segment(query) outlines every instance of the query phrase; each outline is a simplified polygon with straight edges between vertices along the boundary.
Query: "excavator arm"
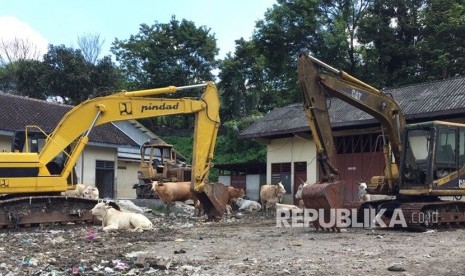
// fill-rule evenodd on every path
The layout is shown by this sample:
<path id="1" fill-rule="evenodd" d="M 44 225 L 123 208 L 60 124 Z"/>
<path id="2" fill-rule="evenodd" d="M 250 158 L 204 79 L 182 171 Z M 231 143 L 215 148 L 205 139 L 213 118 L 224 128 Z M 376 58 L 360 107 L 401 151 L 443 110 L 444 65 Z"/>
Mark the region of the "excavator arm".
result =
<path id="1" fill-rule="evenodd" d="M 406 124 L 404 115 L 398 105 L 390 96 L 342 71 L 336 69 L 313 57 L 301 54 L 298 61 L 298 76 L 304 102 L 304 109 L 307 115 L 310 127 L 314 134 L 318 152 L 322 152 L 325 156 L 319 158 L 324 160 L 332 172 L 337 172 L 337 168 L 334 164 L 335 160 L 333 141 L 326 102 L 329 97 L 335 97 L 371 115 L 380 122 L 383 135 L 388 141 L 384 140 L 384 153 L 386 164 L 392 164 L 387 166 L 385 172 L 389 186 L 382 188 L 392 194 L 398 187 L 398 165 L 401 159 L 402 147 L 402 137 Z"/>
<path id="2" fill-rule="evenodd" d="M 77 106 L 65 115 L 50 136 L 39 156 L 40 163 L 46 164 L 71 143 L 79 138 L 78 142 L 71 154 L 62 176 L 66 177 L 87 143 L 89 134 L 94 126 L 116 121 L 146 118 L 160 116 L 186 114 L 195 114 L 194 152 L 193 159 L 194 166 L 195 190 L 200 191 L 211 165 L 219 124 L 219 99 L 216 88 L 212 83 L 208 83 L 203 94 L 200 99 L 186 98 L 177 99 L 163 98 L 146 98 L 149 96 L 176 92 L 181 90 L 194 88 L 199 86 L 171 87 L 120 93 L 87 101 Z"/>
<path id="3" fill-rule="evenodd" d="M 180 87 L 169 86 L 169 87 L 128 92 L 121 92 L 107 96 L 95 98 L 84 102 L 70 110 L 62 119 L 51 134 L 47 136 L 46 142 L 40 153 L 30 153 L 18 152 L 0 153 L 0 184 L 0 194 L 61 192 L 71 188 L 77 183 L 69 183 L 68 178 L 78 158 L 89 141 L 89 135 L 95 126 L 116 121 L 147 118 L 151 117 L 184 114 L 195 114 L 195 122 L 192 173 L 192 188 L 195 192 L 204 193 L 213 159 L 214 148 L 220 123 L 219 112 L 219 96 L 215 85 L 210 82 L 205 84 Z M 199 88 L 204 87 L 204 91 L 200 98 L 182 98 L 178 99 L 146 97 L 176 92 L 181 90 Z M 59 174 L 49 171 L 47 164 L 53 161 L 59 154 L 66 154 L 66 160 L 64 166 Z M 221 203 L 216 202 L 215 195 L 206 194 L 206 199 L 212 196 L 211 205 L 221 213 L 224 208 Z M 68 153 L 65 149 L 72 144 L 72 150 Z"/>
<path id="4" fill-rule="evenodd" d="M 322 173 L 323 173 L 322 179 L 324 183 L 331 180 L 339 179 L 339 172 L 335 163 L 335 148 L 330 125 L 330 119 L 327 111 L 328 109 L 326 102 L 327 98 L 327 94 L 318 82 L 318 73 L 313 64 L 299 58 L 298 70 L 299 76 L 299 81 L 301 89 L 304 107 L 304 111 L 306 115 L 317 150 L 317 159 Z"/>
<path id="5" fill-rule="evenodd" d="M 302 94 L 304 108 L 317 150 L 317 159 L 323 174 L 320 182 L 304 187 L 302 198 L 306 207 L 312 209 L 321 209 L 325 211 L 325 216 L 329 219 L 332 209 L 342 208 L 344 204 L 345 185 L 344 180 L 340 178 L 339 172 L 336 162 L 336 154 L 330 122 L 327 102 L 332 96 L 360 109 L 373 116 L 380 122 L 383 134 L 388 137 L 388 141 L 384 140 L 383 152 L 387 166 L 385 171 L 386 177 L 378 177 L 383 180 L 379 189 L 384 193 L 394 194 L 398 189 L 399 181 L 398 170 L 402 149 L 401 139 L 405 126 L 405 118 L 398 105 L 391 97 L 363 82 L 316 59 L 305 54 L 301 54 L 298 60 L 298 78 Z"/>

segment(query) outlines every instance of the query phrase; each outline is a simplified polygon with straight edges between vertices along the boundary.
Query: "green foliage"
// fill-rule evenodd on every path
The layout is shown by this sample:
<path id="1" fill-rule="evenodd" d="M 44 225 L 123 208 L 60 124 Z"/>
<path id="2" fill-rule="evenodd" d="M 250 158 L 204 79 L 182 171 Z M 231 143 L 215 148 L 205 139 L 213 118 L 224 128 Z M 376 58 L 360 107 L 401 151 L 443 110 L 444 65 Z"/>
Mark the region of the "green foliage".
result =
<path id="1" fill-rule="evenodd" d="M 400 1 L 396 0 L 383 1 L 379 0 L 370 5 L 366 16 L 362 18 L 357 37 L 367 55 L 363 56 L 364 62 L 369 67 L 365 68 L 365 72 L 361 72 L 361 77 L 377 86 L 392 87 L 415 82 L 415 76 L 417 75 L 419 55 L 418 41 L 421 39 L 421 30 L 423 27 L 420 23 L 420 12 L 425 2 L 421 0 Z M 364 73 L 370 74 L 366 77 Z"/>
<path id="2" fill-rule="evenodd" d="M 276 107 L 300 101 L 300 96 L 299 89 L 297 85 L 296 62 L 298 56 L 300 52 L 321 44 L 321 37 L 318 33 L 319 26 L 321 26 L 318 6 L 320 1 L 314 0 L 298 0 L 294 1 L 278 0 L 276 5 L 265 13 L 264 19 L 256 21 L 256 29 L 252 39 L 258 53 L 263 56 L 266 74 L 265 83 L 269 84 L 271 88 L 262 91 L 263 102 L 268 103 L 269 109 L 267 111 Z"/>
<path id="3" fill-rule="evenodd" d="M 366 15 L 369 1 L 342 1 L 298 0 L 292 1 L 278 0 L 276 5 L 265 13 L 264 18 L 257 21 L 252 41 L 236 40 L 236 49 L 234 55 L 229 55 L 220 65 L 220 86 L 222 93 L 222 108 L 225 120 L 240 119 L 251 114 L 255 111 L 262 112 L 267 112 L 278 107 L 301 101 L 297 79 L 296 69 L 296 61 L 299 54 L 304 51 L 309 51 L 321 59 L 338 68 L 348 69 L 353 73 L 361 62 L 359 53 L 356 47 L 356 31 L 359 26 L 361 18 Z"/>
<path id="4" fill-rule="evenodd" d="M 50 45 L 48 51 L 44 56 L 43 61 L 21 59 L 8 64 L 0 70 L 0 79 L 4 85 L 2 90 L 8 92 L 40 99 L 59 98 L 65 103 L 73 105 L 79 104 L 83 101 L 104 91 L 115 91 L 121 88 L 122 80 L 120 72 L 108 56 L 101 59 L 95 64 L 90 63 L 85 60 L 80 50 L 65 47 L 64 45 L 58 46 Z"/>
<path id="5" fill-rule="evenodd" d="M 80 50 L 65 47 L 64 45 L 58 46 L 51 45 L 48 52 L 44 56 L 44 68 L 43 77 L 46 88 L 46 93 L 50 96 L 59 96 L 65 103 L 76 104 L 85 100 L 93 91 L 89 89 L 91 86 L 91 80 L 88 73 L 91 69 L 90 64 L 86 62 Z"/>
<path id="6" fill-rule="evenodd" d="M 214 163 L 222 164 L 253 161 L 260 161 L 265 162 L 266 158 L 266 150 L 264 145 L 253 141 L 238 139 L 234 133 L 238 133 L 236 131 L 232 131 L 225 134 L 218 135 L 217 141 L 215 146 Z M 188 158 L 187 162 L 192 163 L 192 154 L 193 140 L 192 136 L 188 137 L 176 136 L 164 136 L 160 138 L 170 144 L 174 145 L 175 149 Z"/>
<path id="7" fill-rule="evenodd" d="M 43 99 L 45 100 L 47 96 L 45 92 L 43 76 L 44 66 L 42 62 L 35 60 L 22 60 L 15 62 L 18 64 L 18 68 L 16 78 L 16 93 L 23 96 L 27 96 L 32 98 Z"/>
<path id="8" fill-rule="evenodd" d="M 103 91 L 114 90 L 119 86 L 120 75 L 109 57 L 105 57 L 99 61 L 95 65 L 86 61 L 80 50 L 65 47 L 64 45 L 58 46 L 51 45 L 48 52 L 44 56 L 44 69 L 43 76 L 45 89 L 48 96 L 59 96 L 66 103 L 75 105 Z"/>
<path id="9" fill-rule="evenodd" d="M 15 91 L 16 89 L 16 85 L 17 79 L 16 75 L 17 71 L 17 64 L 11 63 L 4 66 L 0 67 L 0 91 L 11 93 Z"/>
<path id="10" fill-rule="evenodd" d="M 221 113 L 223 120 L 237 119 L 245 117 L 257 111 L 265 111 L 270 109 L 275 103 L 264 102 L 263 92 L 270 88 L 265 81 L 266 76 L 263 57 L 256 50 L 256 48 L 252 42 L 247 42 L 242 39 L 236 41 L 236 49 L 235 56 L 228 55 L 226 59 L 221 62 L 219 77 L 221 80 L 218 86 L 221 92 Z"/>
<path id="11" fill-rule="evenodd" d="M 237 138 L 238 129 L 236 124 L 235 126 L 228 127 L 228 129 L 224 134 L 218 135 L 214 155 L 214 164 L 245 163 L 249 161 L 253 161 L 266 162 L 266 149 L 265 145 L 249 140 L 241 140 Z M 175 149 L 188 158 L 187 163 L 191 164 L 192 160 L 192 154 L 193 140 L 192 136 L 188 137 L 176 136 L 163 136 L 162 139 L 166 142 L 173 145 Z M 210 181 L 217 181 L 218 175 L 218 171 L 214 169 L 210 173 Z"/>
<path id="12" fill-rule="evenodd" d="M 151 26 L 142 23 L 138 33 L 125 40 L 116 39 L 112 45 L 112 50 L 124 74 L 130 89 L 141 89 L 170 86 L 182 86 L 196 84 L 215 80 L 211 72 L 218 66 L 214 56 L 218 54 L 215 36 L 210 34 L 210 30 L 204 26 L 197 28 L 193 22 L 184 19 L 179 21 L 173 16 L 169 23 L 156 23 Z M 169 116 L 150 119 L 150 125 L 186 128 L 193 123 L 192 116 Z M 185 90 L 177 92 L 174 96 L 164 95 L 164 97 L 173 97 L 177 98 L 200 95 L 198 90 Z"/>
<path id="13" fill-rule="evenodd" d="M 210 34 L 210 29 L 203 27 L 197 28 L 193 22 L 185 20 L 179 21 L 173 16 L 168 24 L 155 22 L 152 26 L 145 24 L 140 25 L 139 33 L 125 40 L 116 39 L 112 45 L 112 51 L 115 55 L 129 83 L 132 88 L 145 88 L 160 87 L 172 85 L 180 86 L 194 84 L 201 82 L 213 80 L 213 76 L 211 72 L 216 66 L 215 56 L 218 52 L 214 35 Z"/>
<path id="14" fill-rule="evenodd" d="M 187 163 L 191 164 L 192 162 L 193 141 L 193 137 L 192 135 L 190 136 L 164 136 L 160 138 L 169 144 L 172 144 L 176 150 L 186 157 L 187 157 Z"/>
<path id="15" fill-rule="evenodd" d="M 419 72 L 422 81 L 430 80 L 443 79 L 458 76 L 463 76 L 465 73 L 465 48 L 463 43 L 465 40 L 465 2 L 461 1 L 443 0 L 429 0 L 427 7 L 423 10 L 422 17 L 425 27 L 423 30 L 423 40 L 419 43 L 421 60 L 421 72 Z"/>
<path id="16" fill-rule="evenodd" d="M 243 140 L 236 138 L 234 138 L 230 135 L 220 135 L 217 140 L 217 144 L 215 150 L 215 162 L 220 164 L 237 163 L 246 163 L 250 161 L 257 161 L 266 162 L 266 147 L 262 144 L 249 140 Z"/>

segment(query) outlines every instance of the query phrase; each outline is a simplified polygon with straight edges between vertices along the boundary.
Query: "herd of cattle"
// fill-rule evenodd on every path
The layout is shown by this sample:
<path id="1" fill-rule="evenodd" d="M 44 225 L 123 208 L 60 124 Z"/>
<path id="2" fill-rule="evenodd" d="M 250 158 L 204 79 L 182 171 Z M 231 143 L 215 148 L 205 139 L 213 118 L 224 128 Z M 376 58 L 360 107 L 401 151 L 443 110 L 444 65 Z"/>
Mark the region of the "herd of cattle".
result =
<path id="1" fill-rule="evenodd" d="M 286 191 L 281 182 L 275 185 L 273 184 L 268 184 L 261 186 L 260 193 L 260 203 L 249 199 L 244 199 L 245 194 L 244 189 L 240 189 L 229 186 L 227 188 L 227 204 L 224 212 L 229 215 L 232 209 L 237 206 L 237 210 L 252 212 L 256 211 L 273 212 L 280 209 L 285 209 L 289 210 L 303 208 L 302 193 L 305 186 L 310 184 L 301 184 L 295 194 L 295 198 L 299 202 L 298 206 L 285 204 L 280 203 Z M 96 218 L 102 221 L 102 230 L 106 232 L 120 229 L 134 231 L 140 231 L 152 229 L 152 224 L 150 220 L 142 214 L 121 209 L 115 202 L 98 202 L 91 211 Z M 166 206 L 166 211 L 169 214 L 171 208 L 175 202 L 184 202 L 190 200 L 194 201 L 195 215 L 201 215 L 201 206 L 196 194 L 191 191 L 189 182 L 170 182 L 160 183 L 156 181 L 152 185 L 152 190 Z M 67 191 L 62 195 L 94 199 L 98 199 L 98 188 L 78 184 L 76 190 Z M 362 201 L 367 201 L 366 187 L 366 183 L 360 183 L 359 190 L 359 196 Z"/>
<path id="2" fill-rule="evenodd" d="M 282 198 L 286 191 L 281 182 L 276 185 L 266 184 L 261 187 L 260 192 L 260 199 L 261 203 L 247 199 L 244 199 L 245 193 L 244 189 L 241 189 L 229 186 L 226 189 L 227 192 L 225 196 L 227 203 L 224 212 L 228 215 L 236 205 L 240 211 L 255 211 L 264 210 L 265 212 L 276 207 L 277 203 L 281 202 Z M 167 213 L 169 213 L 171 207 L 176 201 L 180 201 L 184 202 L 191 199 L 194 203 L 196 215 L 200 215 L 202 209 L 195 193 L 190 190 L 190 182 L 170 182 L 160 183 L 156 181 L 152 185 L 152 190 L 167 207 Z"/>

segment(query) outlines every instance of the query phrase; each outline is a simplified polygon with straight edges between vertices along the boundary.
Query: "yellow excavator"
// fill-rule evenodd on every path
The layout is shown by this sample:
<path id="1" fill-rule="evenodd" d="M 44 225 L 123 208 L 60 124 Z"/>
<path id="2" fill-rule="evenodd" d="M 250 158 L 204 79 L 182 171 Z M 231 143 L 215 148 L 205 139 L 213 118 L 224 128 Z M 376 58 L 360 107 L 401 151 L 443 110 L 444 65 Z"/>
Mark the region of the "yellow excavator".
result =
<path id="1" fill-rule="evenodd" d="M 436 121 L 407 125 L 404 114 L 395 100 L 390 96 L 342 71 L 338 70 L 311 56 L 302 53 L 298 60 L 298 78 L 303 98 L 304 108 L 317 150 L 317 158 L 322 174 L 319 182 L 312 185 L 306 185 L 302 197 L 306 208 L 325 210 L 327 215 L 329 210 L 350 207 L 344 200 L 345 181 L 341 179 L 335 159 L 336 155 L 328 111 L 327 97 L 335 97 L 371 115 L 379 121 L 383 140 L 383 152 L 385 164 L 384 174 L 380 176 L 373 176 L 367 186 L 367 193 L 372 194 L 395 196 L 395 199 L 363 203 L 359 208 L 374 208 L 378 210 L 386 210 L 383 219 L 388 222 L 391 218 L 395 209 L 402 211 L 408 228 L 420 229 L 459 224 L 465 224 L 465 202 L 440 200 L 439 196 L 453 196 L 457 197 L 465 195 L 465 125 L 440 121 Z"/>
<path id="2" fill-rule="evenodd" d="M 157 196 L 152 191 L 152 185 L 153 181 L 166 182 L 164 181 L 175 182 L 187 182 L 191 181 L 192 171 L 192 167 L 184 162 L 179 160 L 180 154 L 175 151 L 173 145 L 167 143 L 159 139 L 154 139 L 144 143 L 140 149 L 141 159 L 138 174 L 139 183 L 133 185 L 133 187 L 136 191 L 137 198 L 153 198 Z"/>
<path id="3" fill-rule="evenodd" d="M 90 133 L 95 126 L 116 121 L 182 114 L 195 114 L 195 122 L 191 187 L 193 191 L 197 192 L 205 210 L 210 219 L 221 217 L 225 207 L 222 198 L 225 189 L 223 185 L 215 183 L 208 183 L 208 178 L 212 163 L 217 134 L 220 123 L 219 112 L 219 97 L 216 86 L 211 82 L 203 84 L 178 87 L 173 86 L 128 92 L 121 92 L 88 100 L 72 108 L 62 119 L 51 134 L 46 134 L 37 126 L 27 126 L 26 131 L 22 132 L 24 148 L 10 152 L 0 152 L 0 194 L 6 194 L 0 201 L 0 227 L 7 227 L 54 222 L 79 222 L 93 220 L 89 211 L 93 206 L 95 201 L 60 196 L 60 192 L 75 189 L 76 185 L 73 170 L 77 160 L 88 142 Z M 182 90 L 203 88 L 203 94 L 198 98 L 182 98 L 178 99 L 150 97 L 151 96 L 177 92 Z M 35 135 L 28 136 L 28 130 L 38 130 L 46 138 L 41 143 L 30 143 Z"/>

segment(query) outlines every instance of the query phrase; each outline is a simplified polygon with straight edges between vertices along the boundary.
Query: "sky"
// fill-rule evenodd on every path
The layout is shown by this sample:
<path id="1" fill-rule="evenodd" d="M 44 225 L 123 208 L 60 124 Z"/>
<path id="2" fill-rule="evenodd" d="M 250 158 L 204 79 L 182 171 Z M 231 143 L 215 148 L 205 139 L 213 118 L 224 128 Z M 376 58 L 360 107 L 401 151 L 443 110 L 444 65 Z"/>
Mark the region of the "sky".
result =
<path id="1" fill-rule="evenodd" d="M 140 24 L 168 23 L 173 15 L 180 21 L 184 18 L 195 23 L 196 27 L 205 26 L 211 29 L 210 33 L 215 35 L 217 42 L 217 46 L 220 50 L 217 58 L 224 58 L 228 52 L 234 52 L 235 45 L 234 41 L 242 37 L 248 41 L 251 37 L 256 21 L 264 18 L 264 13 L 275 4 L 277 0 L 131 0 L 33 0 L 0 0 L 0 40 L 7 41 L 15 37 L 34 42 L 38 50 L 42 53 L 46 53 L 48 44 L 59 45 L 63 44 L 68 47 L 78 48 L 77 41 L 78 36 L 99 34 L 101 39 L 105 40 L 102 50 L 102 55 L 109 55 L 111 44 L 116 38 L 123 40 L 138 33 Z"/>

